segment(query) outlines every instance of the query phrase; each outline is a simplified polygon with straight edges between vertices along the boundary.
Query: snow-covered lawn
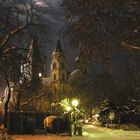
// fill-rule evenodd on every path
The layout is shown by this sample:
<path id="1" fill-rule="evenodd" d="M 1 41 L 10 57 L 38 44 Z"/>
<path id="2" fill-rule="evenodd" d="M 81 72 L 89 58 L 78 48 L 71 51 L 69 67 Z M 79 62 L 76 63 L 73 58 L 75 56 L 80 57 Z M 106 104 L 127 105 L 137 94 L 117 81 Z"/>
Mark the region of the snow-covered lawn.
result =
<path id="1" fill-rule="evenodd" d="M 84 136 L 91 138 L 93 138 L 94 140 L 98 139 L 97 140 L 103 139 L 104 140 L 140 140 L 140 130 L 136 131 L 126 131 L 122 129 L 111 129 L 99 127 L 94 126 L 90 125 L 89 126 L 85 126 L 84 129 Z"/>

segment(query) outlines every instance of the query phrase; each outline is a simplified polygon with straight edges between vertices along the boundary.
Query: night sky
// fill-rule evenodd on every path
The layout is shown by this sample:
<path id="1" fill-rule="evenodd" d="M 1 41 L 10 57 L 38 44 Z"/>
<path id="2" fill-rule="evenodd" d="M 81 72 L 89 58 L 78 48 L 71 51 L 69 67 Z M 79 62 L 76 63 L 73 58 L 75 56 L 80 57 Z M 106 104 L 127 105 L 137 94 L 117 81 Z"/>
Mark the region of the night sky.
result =
<path id="1" fill-rule="evenodd" d="M 49 57 L 47 56 L 47 62 L 48 64 L 50 63 L 50 55 L 52 52 L 52 51 L 56 45 L 58 39 L 60 39 L 60 41 L 65 52 L 67 58 L 68 66 L 68 71 L 72 71 L 74 67 L 74 60 L 77 54 L 75 50 L 71 48 L 71 50 L 65 41 L 65 43 L 63 43 L 64 41 L 60 34 L 61 34 L 62 31 L 63 33 L 63 29 L 66 24 L 64 12 L 62 8 L 60 7 L 61 3 L 61 0 L 32 0 L 34 1 L 36 6 L 42 11 L 44 15 L 42 16 L 45 18 L 49 25 L 50 26 L 49 30 L 49 44 L 47 44 L 47 54 Z M 49 73 L 49 69 L 48 68 L 48 73 Z"/>
<path id="2" fill-rule="evenodd" d="M 61 1 L 62 0 L 32 0 L 37 9 L 39 9 L 41 12 L 44 19 L 44 23 L 46 20 L 47 25 L 49 25 L 49 31 L 48 36 L 44 37 L 47 41 L 38 40 L 38 45 L 41 51 L 42 54 L 42 51 L 47 58 L 46 62 L 47 64 L 47 75 L 49 75 L 49 68 L 51 57 L 52 52 L 53 50 L 56 46 L 57 40 L 60 39 L 61 43 L 66 55 L 68 66 L 68 71 L 72 71 L 74 68 L 74 60 L 77 54 L 75 50 L 74 49 L 70 49 L 68 45 L 67 47 L 67 42 L 64 43 L 64 41 L 62 37 L 60 35 L 63 30 L 63 28 L 66 24 L 64 12 L 62 8 L 60 7 Z M 18 46 L 22 45 L 20 40 L 22 40 L 22 38 L 21 37 L 17 37 L 18 41 L 17 46 Z M 27 44 L 25 45 L 28 45 L 31 40 L 30 39 L 32 38 L 27 38 Z M 20 7 L 20 1 L 16 0 L 17 3 Z M 30 3 L 30 0 L 26 0 L 27 3 Z M 14 44 L 16 42 L 16 38 L 15 38 L 15 40 Z M 0 3 L 3 2 L 5 1 L 0 1 Z M 1 88 L 0 90 L 1 92 Z"/>

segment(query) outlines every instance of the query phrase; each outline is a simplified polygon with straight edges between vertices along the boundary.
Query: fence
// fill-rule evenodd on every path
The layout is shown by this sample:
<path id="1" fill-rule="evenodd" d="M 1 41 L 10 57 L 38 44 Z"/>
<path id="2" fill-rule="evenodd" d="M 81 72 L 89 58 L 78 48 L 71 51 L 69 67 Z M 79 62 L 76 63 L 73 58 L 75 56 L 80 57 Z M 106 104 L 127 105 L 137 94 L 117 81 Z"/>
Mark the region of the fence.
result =
<path id="1" fill-rule="evenodd" d="M 52 115 L 51 113 L 45 112 L 46 113 L 42 112 L 9 112 L 8 115 L 8 120 L 7 125 L 8 123 L 7 128 L 8 134 L 34 134 L 38 131 L 37 130 L 41 132 L 42 131 L 43 133 L 43 128 L 44 126 L 43 121 L 46 116 Z M 53 115 L 61 116 L 59 115 L 62 113 L 55 112 L 57 113 L 53 113 Z M 62 123 L 58 123 L 56 124 L 61 124 L 61 126 L 57 126 L 57 128 L 59 128 L 60 129 L 63 124 Z M 57 129 L 56 131 L 54 127 L 55 133 L 57 131 L 58 133 L 58 131 Z M 54 125 L 55 128 L 56 126 Z"/>

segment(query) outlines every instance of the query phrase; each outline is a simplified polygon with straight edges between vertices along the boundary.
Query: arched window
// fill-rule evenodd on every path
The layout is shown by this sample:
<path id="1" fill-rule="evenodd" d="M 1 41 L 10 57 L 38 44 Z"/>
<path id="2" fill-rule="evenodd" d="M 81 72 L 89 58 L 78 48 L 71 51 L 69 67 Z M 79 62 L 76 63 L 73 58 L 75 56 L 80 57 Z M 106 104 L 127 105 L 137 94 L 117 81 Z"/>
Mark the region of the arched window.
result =
<path id="1" fill-rule="evenodd" d="M 53 80 L 56 80 L 56 74 L 53 75 Z"/>
<path id="2" fill-rule="evenodd" d="M 53 63 L 53 69 L 56 69 L 57 68 L 57 64 L 55 63 Z"/>
<path id="3" fill-rule="evenodd" d="M 62 80 L 65 80 L 65 75 L 66 74 L 62 73 Z"/>

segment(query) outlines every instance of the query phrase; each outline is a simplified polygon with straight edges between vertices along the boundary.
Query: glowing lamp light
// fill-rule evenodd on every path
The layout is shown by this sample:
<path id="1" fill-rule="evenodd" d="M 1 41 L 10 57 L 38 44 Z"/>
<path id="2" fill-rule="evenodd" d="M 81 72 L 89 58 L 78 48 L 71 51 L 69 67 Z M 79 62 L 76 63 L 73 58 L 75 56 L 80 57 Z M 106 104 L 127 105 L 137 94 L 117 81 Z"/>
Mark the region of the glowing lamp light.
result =
<path id="1" fill-rule="evenodd" d="M 42 77 L 42 73 L 39 73 L 39 77 Z"/>
<path id="2" fill-rule="evenodd" d="M 68 112 L 71 111 L 72 108 L 69 106 L 67 106 L 66 109 Z"/>
<path id="3" fill-rule="evenodd" d="M 77 107 L 78 103 L 78 100 L 74 99 L 73 101 L 72 99 L 72 105 L 75 107 Z"/>

